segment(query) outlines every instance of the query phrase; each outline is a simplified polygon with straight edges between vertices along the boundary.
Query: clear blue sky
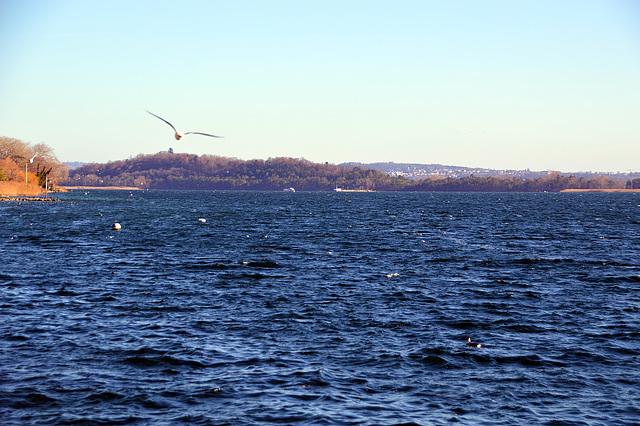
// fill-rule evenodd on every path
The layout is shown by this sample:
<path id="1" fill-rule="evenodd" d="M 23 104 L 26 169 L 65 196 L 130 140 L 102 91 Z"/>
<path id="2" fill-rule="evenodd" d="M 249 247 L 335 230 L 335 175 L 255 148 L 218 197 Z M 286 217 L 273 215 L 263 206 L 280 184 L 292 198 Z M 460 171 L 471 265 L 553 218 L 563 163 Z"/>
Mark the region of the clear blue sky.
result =
<path id="1" fill-rule="evenodd" d="M 166 150 L 252 159 L 285 156 L 330 163 L 393 161 L 520 169 L 574 171 L 624 171 L 640 169 L 640 2 L 633 0 L 494 0 L 472 1 L 386 0 L 238 0 L 119 1 L 69 0 L 62 1 L 6 0 L 0 2 L 0 134 L 33 143 L 46 142 L 62 161 L 102 162 Z M 176 142 L 168 126 L 145 112 L 145 108 L 169 120 L 181 131 L 201 131 L 225 136 L 222 140 L 193 135 Z"/>

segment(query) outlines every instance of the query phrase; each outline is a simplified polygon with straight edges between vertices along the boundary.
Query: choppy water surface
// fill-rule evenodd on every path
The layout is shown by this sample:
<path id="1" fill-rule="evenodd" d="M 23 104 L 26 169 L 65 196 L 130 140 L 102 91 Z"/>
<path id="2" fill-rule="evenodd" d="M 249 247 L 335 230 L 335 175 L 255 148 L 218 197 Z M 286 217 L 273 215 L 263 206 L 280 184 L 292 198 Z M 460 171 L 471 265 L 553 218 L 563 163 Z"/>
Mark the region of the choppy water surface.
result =
<path id="1" fill-rule="evenodd" d="M 61 196 L 65 201 L 53 204 L 5 202 L 0 205 L 0 418 L 3 424 L 269 424 L 442 424 L 454 421 L 464 424 L 635 424 L 640 420 L 640 194 L 494 194 L 183 192 L 74 191 Z M 466 346 L 467 337 L 483 344 L 480 349 Z M 109 229 L 114 220 L 122 224 L 121 232 Z"/>

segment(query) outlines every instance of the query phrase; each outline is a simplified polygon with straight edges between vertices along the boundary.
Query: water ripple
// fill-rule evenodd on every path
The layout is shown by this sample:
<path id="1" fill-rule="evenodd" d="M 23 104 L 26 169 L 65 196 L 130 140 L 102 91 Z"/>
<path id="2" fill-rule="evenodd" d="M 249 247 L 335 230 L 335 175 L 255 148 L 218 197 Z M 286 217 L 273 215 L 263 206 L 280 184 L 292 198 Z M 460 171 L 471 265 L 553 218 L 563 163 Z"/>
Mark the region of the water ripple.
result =
<path id="1" fill-rule="evenodd" d="M 0 416 L 5 424 L 348 424 L 595 424 L 634 424 L 640 415 L 639 378 L 632 373 L 640 368 L 640 312 L 638 251 L 640 214 L 636 194 L 480 194 L 328 193 L 194 192 L 148 191 L 130 197 L 127 191 L 81 191 L 61 195 L 74 203 L 0 205 L 0 345 Z M 467 346 L 468 337 L 483 344 L 480 348 Z M 117 219 L 123 230 L 113 231 L 109 226 Z"/>

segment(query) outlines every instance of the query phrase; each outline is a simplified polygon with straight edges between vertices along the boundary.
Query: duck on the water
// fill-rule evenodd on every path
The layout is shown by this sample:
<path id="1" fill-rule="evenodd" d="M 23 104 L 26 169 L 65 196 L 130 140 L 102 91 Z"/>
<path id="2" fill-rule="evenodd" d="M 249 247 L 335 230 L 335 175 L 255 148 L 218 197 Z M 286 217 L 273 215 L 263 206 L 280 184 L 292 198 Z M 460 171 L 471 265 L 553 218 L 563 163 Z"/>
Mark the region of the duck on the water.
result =
<path id="1" fill-rule="evenodd" d="M 476 343 L 472 342 L 470 337 L 469 337 L 467 342 L 467 346 L 470 346 L 480 348 L 481 346 L 481 344 L 480 343 Z"/>

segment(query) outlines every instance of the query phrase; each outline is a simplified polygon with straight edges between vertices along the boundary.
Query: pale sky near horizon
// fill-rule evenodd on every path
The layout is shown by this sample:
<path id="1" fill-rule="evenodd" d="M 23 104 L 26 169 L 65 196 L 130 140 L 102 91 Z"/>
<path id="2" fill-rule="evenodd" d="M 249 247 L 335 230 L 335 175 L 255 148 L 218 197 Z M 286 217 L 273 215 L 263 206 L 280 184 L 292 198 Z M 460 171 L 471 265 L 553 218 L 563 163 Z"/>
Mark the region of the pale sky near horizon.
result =
<path id="1" fill-rule="evenodd" d="M 167 150 L 241 158 L 302 157 L 315 162 L 412 162 L 509 169 L 628 172 L 640 170 L 640 2 L 632 0 L 487 0 L 483 1 L 377 0 L 243 0 L 113 1 L 77 0 L 3 0 L 0 7 L 0 134 L 32 143 L 46 142 L 62 161 L 104 162 Z M 172 122 L 180 131 L 197 131 L 222 135 L 224 140 L 192 135 L 176 142 L 168 125 L 146 113 L 146 109 Z"/>

